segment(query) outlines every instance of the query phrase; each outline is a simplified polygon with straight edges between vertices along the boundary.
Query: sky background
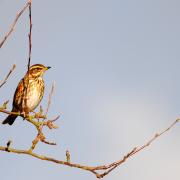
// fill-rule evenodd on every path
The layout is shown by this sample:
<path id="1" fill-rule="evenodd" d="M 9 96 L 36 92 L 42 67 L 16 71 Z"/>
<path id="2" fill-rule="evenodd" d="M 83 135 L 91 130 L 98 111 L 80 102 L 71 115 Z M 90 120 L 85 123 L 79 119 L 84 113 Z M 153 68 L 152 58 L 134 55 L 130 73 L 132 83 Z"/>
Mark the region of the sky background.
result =
<path id="1" fill-rule="evenodd" d="M 72 162 L 88 165 L 97 165 L 108 164 L 121 158 L 134 147 L 142 145 L 156 133 L 165 128 L 180 115 L 180 80 L 179 76 L 180 60 L 180 1 L 174 0 L 128 0 L 124 1 L 116 0 L 66 0 L 42 1 L 33 1 L 32 8 L 33 29 L 32 34 L 32 64 L 39 63 L 53 67 L 44 76 L 47 88 L 41 104 L 45 109 L 52 82 L 57 82 L 48 117 L 53 118 L 60 113 L 61 117 L 57 122 L 59 130 L 45 130 L 47 139 L 57 142 L 58 146 L 49 146 L 40 142 L 34 152 L 41 154 L 51 156 L 65 161 L 65 151 L 69 148 Z M 180 128 L 178 123 L 176 127 L 154 142 L 150 147 L 131 158 L 124 164 L 105 177 L 104 180 L 145 180 L 167 180 L 171 179 L 176 180 L 180 179 L 179 169 L 180 165 Z M 56 180 L 62 179 L 71 180 L 92 180 L 96 179 L 94 175 L 85 171 L 54 164 L 23 155 L 9 154 L 5 152 L 0 152 L 0 166 L 1 179 L 14 179 L 23 180 L 40 179 L 47 180 L 51 179 Z M 8 109 L 10 109 L 14 92 L 19 81 L 26 72 L 28 56 L 28 41 L 29 21 L 27 12 L 22 15 L 18 22 L 13 33 L 0 50 L 1 65 L 0 70 L 0 78 L 3 79 L 11 67 L 15 63 L 17 67 L 8 81 L 1 89 L 1 104 L 9 99 Z M 36 134 L 35 127 L 18 117 L 13 126 L 0 125 L 0 145 L 4 146 L 10 138 L 13 142 L 12 148 L 28 149 Z M 2 39 L 12 23 L 17 13 L 24 5 L 26 1 L 22 0 L 0 0 L 0 38 Z M 5 119 L 6 115 L 0 114 L 1 121 Z"/>

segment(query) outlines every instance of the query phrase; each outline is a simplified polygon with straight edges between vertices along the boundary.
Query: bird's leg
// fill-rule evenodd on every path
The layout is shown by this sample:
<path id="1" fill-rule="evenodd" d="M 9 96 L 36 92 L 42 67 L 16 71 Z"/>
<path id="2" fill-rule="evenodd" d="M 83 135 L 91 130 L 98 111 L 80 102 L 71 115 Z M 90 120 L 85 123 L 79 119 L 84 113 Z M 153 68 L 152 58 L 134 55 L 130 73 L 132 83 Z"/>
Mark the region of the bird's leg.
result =
<path id="1" fill-rule="evenodd" d="M 22 111 L 21 113 L 21 117 L 22 116 L 24 120 L 29 117 L 29 112 L 27 111 Z"/>

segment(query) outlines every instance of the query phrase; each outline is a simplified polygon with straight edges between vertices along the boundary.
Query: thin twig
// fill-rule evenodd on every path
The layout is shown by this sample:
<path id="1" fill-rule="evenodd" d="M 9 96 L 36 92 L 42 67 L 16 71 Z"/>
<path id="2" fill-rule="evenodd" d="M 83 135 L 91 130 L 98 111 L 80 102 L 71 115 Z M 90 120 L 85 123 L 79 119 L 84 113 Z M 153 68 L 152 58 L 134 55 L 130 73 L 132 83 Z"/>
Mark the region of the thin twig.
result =
<path id="1" fill-rule="evenodd" d="M 51 90 L 49 94 L 47 108 L 45 114 L 45 116 L 47 116 L 50 106 L 52 98 L 53 93 L 55 88 L 55 81 L 54 81 L 51 87 Z"/>
<path id="2" fill-rule="evenodd" d="M 20 17 L 24 12 L 29 5 L 30 1 L 28 1 L 23 8 L 16 16 L 13 23 L 10 28 L 6 35 L 5 35 L 3 39 L 0 43 L 0 48 L 1 48 L 9 36 L 10 36 L 14 29 L 17 22 Z"/>
<path id="3" fill-rule="evenodd" d="M 102 166 L 98 166 L 93 169 L 95 170 L 107 170 L 108 168 L 108 171 L 105 171 L 105 172 L 101 174 L 97 174 L 98 179 L 99 178 L 102 178 L 123 163 L 129 158 L 132 156 L 133 156 L 144 149 L 149 146 L 158 138 L 164 134 L 168 131 L 180 121 L 179 117 L 178 119 L 177 119 L 167 128 L 161 131 L 160 133 L 156 133 L 148 142 L 143 145 L 142 146 L 133 148 L 133 150 L 128 153 L 128 154 L 124 156 L 124 158 L 116 162 L 114 162 L 108 165 Z"/>
<path id="4" fill-rule="evenodd" d="M 8 78 L 9 78 L 11 74 L 14 70 L 16 66 L 15 64 L 14 64 L 7 75 L 3 81 L 0 85 L 0 88 L 6 83 Z"/>
<path id="5" fill-rule="evenodd" d="M 2 112 L 9 115 L 13 114 L 14 115 L 20 116 L 21 114 L 18 112 L 14 112 L 8 111 L 3 108 L 0 108 L 0 112 Z"/>
<path id="6" fill-rule="evenodd" d="M 26 108 L 24 107 L 27 107 L 27 91 L 29 84 L 29 71 L 31 62 L 31 58 L 32 42 L 32 23 L 31 8 L 32 2 L 33 1 L 29 0 L 28 4 L 29 6 L 29 30 L 28 39 L 29 49 L 28 62 L 27 67 L 28 71 L 27 71 L 28 73 L 27 86 L 25 86 L 26 83 L 24 81 L 24 86 L 25 88 L 24 87 L 23 98 L 24 100 L 23 101 L 24 103 L 23 108 L 22 108 L 25 113 L 26 113 Z"/>
<path id="7" fill-rule="evenodd" d="M 31 56 L 32 42 L 32 22 L 31 7 L 32 2 L 33 1 L 29 0 L 29 35 L 28 33 L 29 41 L 29 50 L 28 65 L 28 72 L 30 67 L 31 61 Z"/>

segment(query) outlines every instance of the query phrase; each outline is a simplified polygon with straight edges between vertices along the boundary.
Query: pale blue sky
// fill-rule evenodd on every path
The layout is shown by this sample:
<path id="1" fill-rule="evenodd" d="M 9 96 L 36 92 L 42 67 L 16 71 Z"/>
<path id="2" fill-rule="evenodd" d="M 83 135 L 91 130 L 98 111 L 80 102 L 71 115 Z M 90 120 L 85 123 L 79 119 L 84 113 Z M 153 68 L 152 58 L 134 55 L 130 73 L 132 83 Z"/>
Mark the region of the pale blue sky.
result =
<path id="1" fill-rule="evenodd" d="M 56 88 L 49 114 L 50 119 L 60 113 L 61 117 L 57 124 L 61 127 L 57 130 L 46 132 L 48 139 L 57 141 L 58 146 L 53 147 L 40 143 L 35 151 L 41 154 L 49 155 L 64 160 L 66 148 L 70 150 L 73 162 L 91 165 L 107 164 L 121 158 L 134 147 L 142 144 L 160 130 L 166 127 L 180 115 L 180 80 L 179 76 L 180 58 L 180 25 L 179 21 L 180 15 L 180 2 L 176 0 L 139 0 L 135 1 L 129 0 L 124 1 L 116 0 L 67 0 L 41 1 L 33 1 L 32 10 L 33 25 L 32 40 L 32 63 L 41 63 L 52 67 L 45 76 L 47 86 L 42 105 L 46 107 L 48 95 L 52 82 L 56 80 Z M 179 169 L 180 165 L 180 157 L 179 124 L 174 129 L 159 139 L 149 148 L 130 159 L 123 165 L 103 179 L 108 180 L 145 180 L 167 180 L 171 179 L 176 180 L 180 179 Z M 51 179 L 56 180 L 63 179 L 70 180 L 74 179 L 83 180 L 89 180 L 96 179 L 93 174 L 77 169 L 65 167 L 35 159 L 31 157 L 0 152 L 1 178 L 7 180 L 14 179 L 23 180 L 40 179 L 47 180 Z M 18 82 L 26 71 L 28 52 L 28 11 L 20 19 L 12 35 L 0 51 L 1 66 L 0 70 L 1 80 L 6 74 L 12 65 L 16 62 L 17 67 L 9 81 L 1 90 L 1 104 L 8 99 L 12 100 L 7 108 L 11 108 L 13 94 Z M 0 143 L 4 146 L 9 139 L 13 139 L 13 147 L 25 149 L 29 147 L 36 131 L 29 123 L 18 118 L 13 127 L 0 125 Z M 18 11 L 22 8 L 26 1 L 22 0 L 16 1 L 0 0 L 0 39 L 4 36 Z M 5 115 L 1 114 L 1 120 L 5 119 Z"/>

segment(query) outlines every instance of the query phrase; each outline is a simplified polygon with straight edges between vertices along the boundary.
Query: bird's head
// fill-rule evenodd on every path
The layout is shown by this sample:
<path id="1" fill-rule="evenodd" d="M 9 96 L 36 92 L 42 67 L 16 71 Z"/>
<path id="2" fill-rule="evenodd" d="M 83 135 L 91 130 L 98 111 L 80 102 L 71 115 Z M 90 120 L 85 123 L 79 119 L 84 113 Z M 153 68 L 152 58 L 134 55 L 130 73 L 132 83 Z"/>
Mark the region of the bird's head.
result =
<path id="1" fill-rule="evenodd" d="M 41 65 L 43 64 L 34 64 L 36 65 L 32 65 L 29 69 L 29 73 L 28 71 L 29 76 L 36 78 L 37 77 L 42 77 L 45 71 L 46 71 L 52 67 Z"/>

